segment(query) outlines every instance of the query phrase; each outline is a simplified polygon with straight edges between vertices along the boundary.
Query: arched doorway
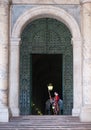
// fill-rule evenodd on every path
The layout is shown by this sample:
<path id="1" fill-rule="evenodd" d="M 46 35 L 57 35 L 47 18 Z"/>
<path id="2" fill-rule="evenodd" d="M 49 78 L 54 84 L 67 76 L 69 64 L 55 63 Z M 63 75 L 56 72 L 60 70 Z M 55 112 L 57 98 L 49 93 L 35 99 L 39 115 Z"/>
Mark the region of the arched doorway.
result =
<path id="1" fill-rule="evenodd" d="M 79 27 L 77 23 L 74 18 L 65 11 L 62 9 L 58 7 L 48 6 L 42 6 L 34 8 L 33 8 L 27 11 L 18 18 L 13 28 L 12 33 L 11 39 L 10 62 L 10 82 L 9 80 L 10 87 L 9 100 L 9 104 L 11 111 L 12 115 L 18 116 L 19 114 L 19 60 L 19 46 L 20 36 L 22 31 L 27 24 L 36 19 L 45 17 L 57 19 L 58 21 L 62 22 L 68 27 L 72 34 L 72 38 L 71 40 L 73 44 L 73 82 L 73 90 L 74 88 L 73 95 L 73 106 L 72 115 L 76 115 L 78 116 L 80 112 L 80 108 L 82 103 L 82 94 L 81 75 L 81 63 L 82 59 L 81 52 L 81 37 Z M 14 57 L 15 58 L 14 65 L 13 65 L 12 61 Z M 14 70 L 17 70 L 17 73 L 13 73 Z M 14 103 L 15 97 L 16 99 L 16 103 Z M 13 80 L 14 82 L 14 83 L 12 82 Z M 78 101 L 79 98 L 79 103 Z M 13 90 L 13 94 L 12 92 Z"/>
<path id="2" fill-rule="evenodd" d="M 38 114 L 37 110 L 38 110 L 42 113 L 40 114 L 45 114 L 45 103 L 48 98 L 48 94 L 47 87 L 49 83 L 52 83 L 54 87 L 53 91 L 51 92 L 52 96 L 54 96 L 54 92 L 57 91 L 62 99 L 64 103 L 64 114 L 68 114 L 66 115 L 72 114 L 73 98 L 73 51 L 71 41 L 71 34 L 68 28 L 62 23 L 54 19 L 47 18 L 43 18 L 34 21 L 27 25 L 25 29 L 23 31 L 21 36 L 20 55 L 20 113 L 23 114 Z"/>

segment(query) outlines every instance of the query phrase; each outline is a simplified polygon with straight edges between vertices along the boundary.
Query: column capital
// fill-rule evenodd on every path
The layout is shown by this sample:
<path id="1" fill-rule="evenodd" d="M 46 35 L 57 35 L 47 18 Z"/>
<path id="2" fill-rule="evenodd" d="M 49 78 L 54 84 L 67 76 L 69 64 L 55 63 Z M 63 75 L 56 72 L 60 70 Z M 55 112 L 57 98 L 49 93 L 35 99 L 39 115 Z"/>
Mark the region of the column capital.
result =
<path id="1" fill-rule="evenodd" d="M 0 4 L 3 5 L 8 5 L 12 3 L 12 0 L 0 0 Z"/>
<path id="2" fill-rule="evenodd" d="M 81 0 L 80 2 L 82 3 L 80 4 L 91 3 L 91 0 Z"/>
<path id="3" fill-rule="evenodd" d="M 77 37 L 73 37 L 71 40 L 71 44 L 73 45 L 77 45 L 75 46 L 80 45 L 78 46 L 82 45 L 82 38 Z"/>
<path id="4" fill-rule="evenodd" d="M 70 40 L 75 41 L 80 41 L 81 43 L 82 39 L 83 38 L 77 37 L 72 37 L 72 39 Z"/>
<path id="5" fill-rule="evenodd" d="M 11 41 L 10 45 L 20 45 L 21 38 L 13 37 L 12 37 L 10 41 Z"/>

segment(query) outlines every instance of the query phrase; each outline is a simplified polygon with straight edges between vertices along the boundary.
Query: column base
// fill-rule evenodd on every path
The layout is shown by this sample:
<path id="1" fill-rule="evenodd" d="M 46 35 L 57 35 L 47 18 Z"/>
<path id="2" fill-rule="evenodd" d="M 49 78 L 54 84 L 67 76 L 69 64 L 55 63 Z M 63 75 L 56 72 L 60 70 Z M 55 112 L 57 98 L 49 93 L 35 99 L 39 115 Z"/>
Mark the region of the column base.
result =
<path id="1" fill-rule="evenodd" d="M 17 108 L 11 107 L 10 110 L 10 115 L 14 117 L 15 116 L 19 116 L 20 115 L 19 108 Z"/>
<path id="2" fill-rule="evenodd" d="M 9 112 L 8 108 L 0 108 L 0 122 L 9 122 Z"/>
<path id="3" fill-rule="evenodd" d="M 72 111 L 72 116 L 79 116 L 80 112 L 80 109 L 76 108 L 73 108 Z"/>
<path id="4" fill-rule="evenodd" d="M 91 122 L 91 105 L 87 106 L 82 107 L 80 115 L 80 118 L 81 122 Z"/>

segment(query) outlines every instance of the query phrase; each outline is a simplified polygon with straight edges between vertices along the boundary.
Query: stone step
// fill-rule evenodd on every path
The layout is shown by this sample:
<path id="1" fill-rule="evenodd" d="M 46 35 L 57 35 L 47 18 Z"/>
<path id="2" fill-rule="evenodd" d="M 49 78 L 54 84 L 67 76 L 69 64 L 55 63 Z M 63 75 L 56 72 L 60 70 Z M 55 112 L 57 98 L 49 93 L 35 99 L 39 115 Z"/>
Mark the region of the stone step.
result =
<path id="1" fill-rule="evenodd" d="M 25 116 L 15 117 L 11 118 L 9 122 L 7 123 L 0 123 L 0 130 L 91 130 L 91 123 L 89 122 L 90 123 L 84 122 L 85 123 L 80 122 L 79 118 L 78 117 L 66 116 L 57 116 L 51 115 L 53 116 Z"/>

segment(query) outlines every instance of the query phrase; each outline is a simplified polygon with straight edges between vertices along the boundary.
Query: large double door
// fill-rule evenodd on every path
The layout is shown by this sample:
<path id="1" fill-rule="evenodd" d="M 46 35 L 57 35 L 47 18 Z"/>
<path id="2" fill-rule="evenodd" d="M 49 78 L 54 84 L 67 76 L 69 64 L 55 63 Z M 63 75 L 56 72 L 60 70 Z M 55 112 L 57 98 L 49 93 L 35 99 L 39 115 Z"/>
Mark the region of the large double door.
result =
<path id="1" fill-rule="evenodd" d="M 53 83 L 54 89 L 54 91 L 58 91 L 58 92 L 64 103 L 64 114 L 71 114 L 73 102 L 73 52 L 71 42 L 71 36 L 70 32 L 66 26 L 62 23 L 54 19 L 45 18 L 43 19 L 39 19 L 34 21 L 26 26 L 26 27 L 22 33 L 21 37 L 22 39 L 22 43 L 20 49 L 20 98 L 19 103 L 20 109 L 20 113 L 24 115 L 35 114 L 39 114 L 35 112 L 39 110 L 40 114 L 44 114 L 45 104 L 46 99 L 47 101 L 48 95 L 47 86 L 49 82 Z"/>

